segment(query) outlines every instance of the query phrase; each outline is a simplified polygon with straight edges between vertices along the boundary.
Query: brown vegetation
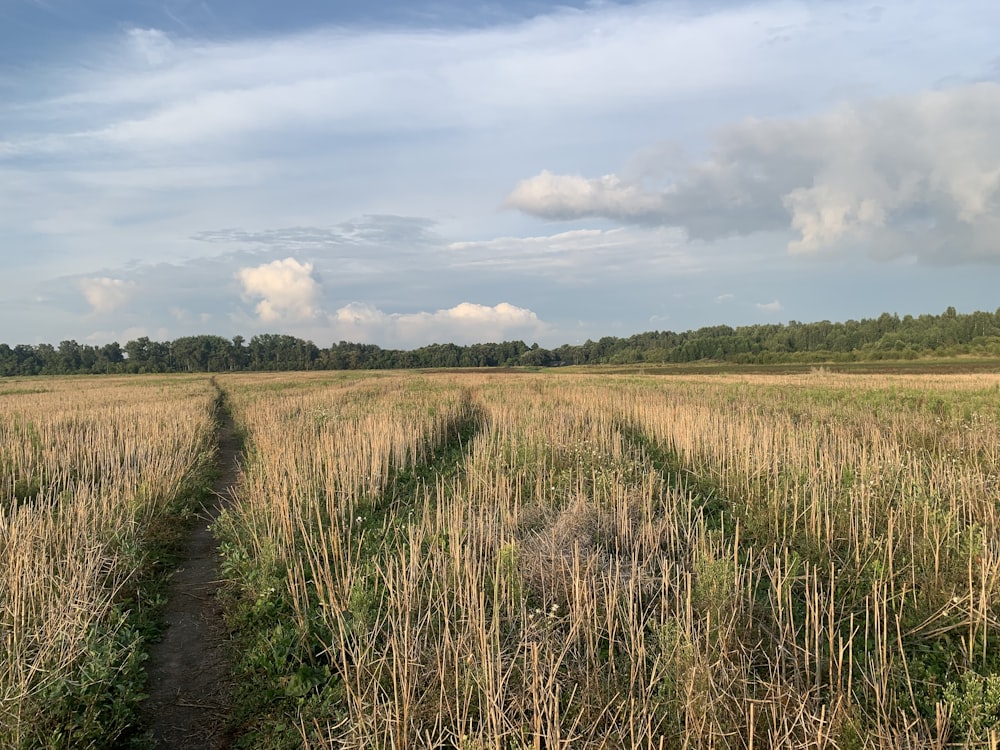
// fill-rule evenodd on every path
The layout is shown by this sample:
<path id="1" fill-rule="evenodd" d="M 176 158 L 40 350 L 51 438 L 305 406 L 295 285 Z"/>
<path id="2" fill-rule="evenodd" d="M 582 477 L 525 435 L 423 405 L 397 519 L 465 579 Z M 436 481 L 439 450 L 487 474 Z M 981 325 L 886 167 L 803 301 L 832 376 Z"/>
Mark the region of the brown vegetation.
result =
<path id="1" fill-rule="evenodd" d="M 258 625 L 255 650 L 282 641 L 281 657 L 251 660 L 285 686 L 287 701 L 267 704 L 272 712 L 294 714 L 298 742 L 310 747 L 910 747 L 989 741 L 1000 714 L 1000 680 L 992 645 L 998 634 L 997 447 L 1000 443 L 995 378 L 838 376 L 819 374 L 781 377 L 644 378 L 455 374 L 314 381 L 305 376 L 276 378 L 268 389 L 249 377 L 226 380 L 251 445 L 246 480 L 227 530 L 232 558 L 244 572 L 242 597 Z"/>
<path id="2" fill-rule="evenodd" d="M 0 747 L 15 748 L 111 746 L 133 729 L 136 707 L 142 696 L 142 611 L 156 603 L 144 601 L 136 584 L 149 572 L 150 550 L 163 532 L 164 517 L 179 510 L 176 502 L 211 455 L 212 404 L 216 394 L 206 379 L 158 381 L 124 379 L 15 381 L 0 399 L 0 692 Z"/>
<path id="3" fill-rule="evenodd" d="M 995 746 L 1000 725 L 1000 541 L 999 527 L 1000 377 L 993 375 L 846 375 L 821 371 L 794 375 L 653 376 L 483 373 L 230 375 L 219 378 L 247 447 L 233 506 L 218 520 L 239 689 L 235 720 L 246 747 L 375 748 L 874 748 Z M 31 381 L 0 417 L 0 448 L 4 469 L 0 630 L 8 656 L 0 670 L 0 745 L 70 747 L 65 716 L 46 725 L 46 709 L 60 703 L 104 718 L 115 701 L 98 688 L 135 671 L 125 607 L 157 522 L 207 448 L 212 393 L 206 381 Z"/>

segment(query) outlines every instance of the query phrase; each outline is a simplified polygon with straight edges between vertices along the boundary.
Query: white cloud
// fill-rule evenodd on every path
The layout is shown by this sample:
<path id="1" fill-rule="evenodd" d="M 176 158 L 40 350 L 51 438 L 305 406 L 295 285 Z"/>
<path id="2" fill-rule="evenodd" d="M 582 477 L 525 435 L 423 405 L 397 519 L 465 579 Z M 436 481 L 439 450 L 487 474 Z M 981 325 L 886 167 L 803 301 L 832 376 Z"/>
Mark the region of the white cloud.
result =
<path id="1" fill-rule="evenodd" d="M 155 28 L 129 28 L 97 59 L 80 64 L 72 90 L 44 104 L 59 113 L 76 112 L 88 125 L 63 141 L 71 151 L 82 137 L 113 146 L 134 146 L 144 151 L 201 142 L 232 147 L 251 134 L 321 129 L 325 132 L 412 132 L 427 128 L 507 128 L 510 124 L 586 128 L 592 117 L 621 113 L 616 129 L 639 115 L 676 118 L 679 106 L 687 123 L 704 115 L 690 104 L 797 87 L 801 107 L 846 81 L 873 88 L 901 78 L 926 81 L 923 58 L 958 61 L 989 41 L 962 44 L 971 15 L 988 27 L 992 15 L 985 1 L 961 14 L 926 0 L 884 14 L 876 23 L 865 17 L 869 3 L 860 0 L 812 5 L 775 0 L 706 10 L 673 2 L 601 3 L 583 9 L 561 8 L 519 22 L 475 28 L 381 30 L 332 26 L 291 34 L 219 41 L 171 36 Z M 922 59 L 901 69 L 871 51 L 885 44 L 886 28 L 904 37 L 925 28 L 959 32 L 924 41 Z M 853 36 L 854 45 L 843 44 L 844 34 Z M 857 59 L 860 47 L 865 51 L 863 66 Z"/>
<path id="2" fill-rule="evenodd" d="M 132 297 L 136 290 L 136 284 L 121 279 L 105 277 L 83 278 L 79 283 L 81 291 L 95 313 L 108 313 L 120 308 L 126 304 Z"/>
<path id="3" fill-rule="evenodd" d="M 243 268 L 236 273 L 237 279 L 242 283 L 245 296 L 262 298 L 255 308 L 261 322 L 274 322 L 288 320 L 306 320 L 317 315 L 316 301 L 319 291 L 319 284 L 313 277 L 313 263 L 301 263 L 293 258 L 289 257 L 255 267 Z"/>
<path id="4" fill-rule="evenodd" d="M 988 165 L 989 142 L 941 136 L 921 123 L 955 116 L 954 104 L 934 116 L 931 98 L 913 97 L 894 120 L 886 111 L 887 95 L 995 75 L 997 1 L 885 3 L 880 20 L 868 14 L 869 0 L 804 3 L 792 0 L 710 4 L 646 1 L 584 3 L 582 8 L 535 7 L 529 20 L 495 23 L 518 14 L 469 8 L 470 25 L 403 14 L 392 27 L 331 26 L 286 33 L 255 26 L 254 19 L 175 26 L 170 34 L 148 26 L 165 21 L 163 3 L 131 16 L 144 29 L 104 23 L 109 36 L 93 37 L 93 13 L 73 42 L 0 71 L 0 181 L 17 188 L 0 192 L 0 233 L 17 246 L 5 268 L 20 280 L 0 295 L 4 312 L 44 287 L 51 301 L 30 315 L 0 315 L 7 337 L 61 340 L 89 322 L 66 312 L 82 304 L 81 276 L 136 280 L 142 299 L 115 308 L 115 327 L 169 328 L 171 336 L 212 330 L 230 335 L 280 329 L 320 336 L 331 312 L 348 300 L 365 300 L 385 311 L 435 310 L 462 300 L 515 300 L 555 325 L 585 317 L 595 339 L 615 325 L 637 326 L 681 289 L 691 307 L 671 307 L 674 326 L 700 325 L 692 299 L 711 308 L 718 290 L 765 276 L 799 288 L 810 281 L 774 273 L 775 266 L 815 273 L 816 265 L 775 256 L 774 249 L 797 239 L 800 253 L 830 252 L 865 242 L 880 258 L 916 251 L 924 258 L 991 257 L 991 171 L 963 169 L 936 191 L 960 201 L 949 214 L 920 210 L 922 183 L 898 206 L 875 189 L 856 189 L 858 164 L 888 174 L 870 133 L 881 128 L 893 148 L 940 149 L 940 162 Z M 529 204 L 553 194 L 568 217 L 601 209 L 628 226 L 612 230 L 606 221 L 577 222 L 558 234 L 532 217 L 495 210 L 507 190 L 547 167 L 549 190 L 537 179 L 514 197 Z M 290 257 L 314 265 L 302 297 L 291 299 L 269 286 L 250 290 L 238 272 Z M 433 218 L 432 238 L 402 226 L 342 228 L 335 223 L 348 216 L 396 213 Z M 936 276 L 909 291 L 913 313 L 923 309 L 942 280 Z M 955 294 L 967 294 L 985 275 L 951 276 Z M 971 101 L 963 108 L 971 133 L 977 120 L 997 121 Z M 882 281 L 899 268 L 866 264 L 857 274 Z M 847 295 L 837 295 L 844 313 L 822 310 L 818 317 L 855 316 Z M 321 15 L 334 22 L 346 17 L 332 4 Z M 868 103 L 830 113 L 837 100 Z M 731 315 L 758 314 L 750 300 Z M 753 286 L 781 298 L 784 287 Z M 654 146 L 629 161 L 638 144 Z M 705 143 L 725 123 L 736 124 Z M 727 240 L 687 243 L 687 237 Z"/>
<path id="5" fill-rule="evenodd" d="M 759 310 L 771 313 L 779 312 L 783 310 L 783 306 L 779 300 L 776 299 L 769 303 L 756 303 L 755 306 Z"/>
<path id="6" fill-rule="evenodd" d="M 812 253 L 836 245 L 844 239 L 863 240 L 866 230 L 881 228 L 886 224 L 886 212 L 878 200 L 860 196 L 849 189 L 820 183 L 808 188 L 797 188 L 784 197 L 783 202 L 791 215 L 791 226 L 799 232 L 801 239 L 788 244 L 790 253 Z"/>
<path id="7" fill-rule="evenodd" d="M 492 306 L 463 302 L 451 308 L 438 310 L 434 312 L 387 313 L 371 305 L 360 303 L 353 303 L 340 308 L 330 316 L 330 323 L 340 337 L 353 340 L 376 340 L 386 342 L 390 345 L 411 347 L 429 344 L 450 342 L 463 344 L 524 338 L 533 338 L 546 333 L 548 327 L 533 311 L 504 302 Z"/>
<path id="8" fill-rule="evenodd" d="M 588 216 L 683 227 L 691 237 L 709 240 L 787 228 L 799 235 L 787 245 L 791 253 L 812 253 L 866 247 L 877 258 L 911 255 L 936 262 L 1000 259 L 1000 140 L 994 135 L 1000 118 L 1000 83 L 981 84 L 847 105 L 826 114 L 795 120 L 749 120 L 716 134 L 716 148 L 709 159 L 683 168 L 675 180 L 657 191 L 612 175 L 590 180 L 544 172 L 517 185 L 506 204 L 542 218 L 561 219 Z"/>
<path id="9" fill-rule="evenodd" d="M 362 30 L 332 27 L 278 37 L 219 43 L 171 38 L 157 29 L 128 29 L 122 54 L 105 69 L 86 74 L 81 87 L 62 103 L 103 105 L 120 115 L 89 132 L 101 139 L 143 146 L 194 142 L 286 127 L 322 127 L 357 132 L 415 129 L 445 125 L 495 125 L 557 106 L 564 114 L 580 116 L 610 107 L 636 106 L 652 97 L 705 92 L 759 80 L 770 71 L 757 53 L 769 38 L 771 24 L 806 21 L 807 14 L 779 2 L 717 14 L 689 13 L 669 3 L 654 2 L 630 8 L 609 4 L 586 10 L 562 9 L 521 22 L 487 28 L 455 29 Z M 685 76 L 662 74 L 685 67 Z"/>
<path id="10" fill-rule="evenodd" d="M 508 196 L 504 204 L 507 208 L 513 208 L 555 219 L 567 219 L 598 215 L 617 219 L 640 221 L 655 219 L 664 212 L 664 196 L 644 192 L 639 185 L 625 183 L 614 174 L 595 179 L 586 179 L 580 176 L 566 175 L 556 175 L 544 170 L 538 176 L 522 181 Z"/>
<path id="11" fill-rule="evenodd" d="M 533 337 L 546 332 L 547 327 L 533 311 L 504 302 L 491 306 L 467 302 L 445 309 L 404 313 L 386 312 L 369 303 L 353 302 L 327 314 L 321 309 L 319 284 L 313 277 L 313 264 L 300 262 L 291 257 L 250 268 L 242 268 L 236 275 L 243 286 L 244 296 L 263 297 L 255 309 L 260 323 L 283 323 L 309 337 L 381 342 L 387 345 L 409 347 L 436 342 L 472 343 L 510 338 Z"/>
<path id="12" fill-rule="evenodd" d="M 731 293 L 725 293 L 715 297 L 713 301 L 717 304 L 721 304 L 725 302 L 731 301 L 735 299 L 735 295 Z"/>

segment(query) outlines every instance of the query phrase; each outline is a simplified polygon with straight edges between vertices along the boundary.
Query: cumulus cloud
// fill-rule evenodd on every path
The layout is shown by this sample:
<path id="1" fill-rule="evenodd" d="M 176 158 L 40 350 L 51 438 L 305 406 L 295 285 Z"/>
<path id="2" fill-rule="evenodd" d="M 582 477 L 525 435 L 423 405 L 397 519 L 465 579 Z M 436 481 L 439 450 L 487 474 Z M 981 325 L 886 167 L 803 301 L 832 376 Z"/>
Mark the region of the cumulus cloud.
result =
<path id="1" fill-rule="evenodd" d="M 772 313 L 779 312 L 783 309 L 783 306 L 779 300 L 776 299 L 768 303 L 756 303 L 755 306 L 759 310 Z"/>
<path id="2" fill-rule="evenodd" d="M 117 278 L 101 277 L 84 278 L 80 282 L 80 288 L 85 298 L 90 305 L 94 313 L 109 313 L 124 306 L 132 297 L 136 289 L 136 285 L 132 282 Z"/>
<path id="3" fill-rule="evenodd" d="M 418 346 L 436 342 L 473 343 L 518 338 L 532 338 L 545 333 L 548 327 L 533 311 L 504 302 L 491 306 L 467 302 L 463 302 L 453 307 L 432 312 L 388 313 L 368 304 L 354 303 L 341 307 L 329 317 L 331 324 L 341 336 L 358 340 L 376 340 L 389 342 L 393 345 Z"/>
<path id="4" fill-rule="evenodd" d="M 245 297 L 262 297 L 255 309 L 261 322 L 273 322 L 291 320 L 306 320 L 317 315 L 316 300 L 319 293 L 319 284 L 313 276 L 313 263 L 302 263 L 291 257 L 258 266 L 240 269 L 235 275 L 243 286 Z"/>
<path id="5" fill-rule="evenodd" d="M 1000 83 L 982 83 L 953 89 L 847 105 L 826 114 L 794 120 L 748 120 L 717 133 L 712 156 L 695 164 L 674 164 L 674 180 L 657 188 L 611 175 L 592 179 L 544 172 L 517 185 L 505 201 L 508 206 L 547 219 L 602 217 L 625 222 L 679 226 L 694 238 L 711 240 L 763 231 L 793 230 L 798 236 L 787 245 L 790 253 L 806 254 L 863 247 L 878 259 L 911 255 L 931 262 L 1000 261 L 1000 141 L 994 135 L 1000 118 Z"/>
<path id="6" fill-rule="evenodd" d="M 715 297 L 713 301 L 717 304 L 720 304 L 731 301 L 735 299 L 735 295 L 731 293 L 725 293 Z"/>
<path id="7" fill-rule="evenodd" d="M 255 308 L 259 323 L 280 323 L 309 337 L 378 342 L 385 345 L 409 348 L 435 342 L 471 343 L 512 338 L 538 337 L 549 329 L 532 310 L 504 302 L 492 306 L 468 302 L 435 311 L 387 312 L 367 302 L 353 302 L 330 312 L 324 310 L 320 285 L 314 276 L 314 266 L 289 257 L 253 267 L 242 268 L 236 274 L 245 298 L 260 298 Z"/>

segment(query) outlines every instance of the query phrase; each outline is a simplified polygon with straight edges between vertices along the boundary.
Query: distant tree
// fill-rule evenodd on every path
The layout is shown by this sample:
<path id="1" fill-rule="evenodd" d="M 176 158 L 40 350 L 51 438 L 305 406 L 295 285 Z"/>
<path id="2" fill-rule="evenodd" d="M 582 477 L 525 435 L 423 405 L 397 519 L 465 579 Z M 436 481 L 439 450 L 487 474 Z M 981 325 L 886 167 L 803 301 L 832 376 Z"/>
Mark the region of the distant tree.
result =
<path id="1" fill-rule="evenodd" d="M 81 347 L 75 340 L 65 340 L 59 343 L 58 349 L 57 366 L 59 372 L 63 374 L 73 374 L 81 371 L 82 358 Z"/>
<path id="2" fill-rule="evenodd" d="M 934 354 L 941 356 L 971 354 L 1000 356 L 1000 311 L 960 314 L 951 306 L 940 315 L 900 316 L 884 312 L 878 317 L 834 323 L 825 320 L 814 323 L 763 324 L 737 327 L 711 326 L 685 332 L 653 331 L 635 334 L 626 338 L 608 337 L 550 350 L 516 341 L 461 346 L 453 343 L 435 344 L 411 350 L 382 349 L 378 345 L 342 341 L 320 350 L 313 342 L 282 334 L 258 334 L 247 341 L 240 335 L 231 340 L 211 335 L 186 336 L 170 342 L 155 342 L 144 336 L 120 346 L 117 342 L 99 347 L 64 339 L 57 347 L 44 343 L 36 346 L 0 344 L 0 376 L 80 373 L 269 370 L 490 367 L 520 365 L 668 363 L 715 359 L 738 363 L 852 361 L 860 359 L 912 358 Z"/>
<path id="3" fill-rule="evenodd" d="M 92 371 L 96 373 L 105 373 L 120 372 L 124 361 L 124 353 L 118 342 L 113 342 L 99 348 Z"/>
<path id="4" fill-rule="evenodd" d="M 551 366 L 558 361 L 556 355 L 551 351 L 540 347 L 536 344 L 530 349 L 520 355 L 520 364 L 528 366 L 546 367 Z"/>
<path id="5" fill-rule="evenodd" d="M 227 365 L 227 369 L 232 370 L 242 370 L 246 368 L 247 362 L 247 353 L 244 347 L 245 340 L 243 336 L 237 335 L 233 337 L 229 353 Z"/>

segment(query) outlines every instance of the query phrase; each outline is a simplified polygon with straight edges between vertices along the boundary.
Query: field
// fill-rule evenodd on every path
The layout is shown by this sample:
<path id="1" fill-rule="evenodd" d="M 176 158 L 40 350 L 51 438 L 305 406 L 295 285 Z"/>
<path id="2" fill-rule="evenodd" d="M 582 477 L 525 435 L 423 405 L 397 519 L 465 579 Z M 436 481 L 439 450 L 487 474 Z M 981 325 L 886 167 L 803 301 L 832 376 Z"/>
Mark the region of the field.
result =
<path id="1" fill-rule="evenodd" d="M 0 748 L 110 747 L 131 733 L 143 686 L 143 642 L 156 628 L 151 616 L 157 592 L 156 558 L 205 481 L 213 450 L 213 405 L 217 394 L 206 378 L 15 379 L 0 383 Z"/>
<path id="2" fill-rule="evenodd" d="M 244 747 L 521 749 L 538 748 L 996 747 L 1000 724 L 1000 538 L 999 534 L 1000 376 L 992 374 L 593 374 L 554 373 L 246 374 L 216 376 L 244 442 L 243 473 L 234 501 L 218 522 L 237 692 L 231 720 Z M 117 706 L 97 685 L 110 667 L 83 686 L 90 661 L 116 666 L 142 650 L 121 634 L 136 599 L 129 576 L 142 576 L 145 543 L 209 450 L 216 393 L 208 378 L 22 380 L 4 386 L 0 449 L 4 470 L 0 628 L 10 655 L 0 673 L 0 728 L 3 747 L 36 747 L 51 692 L 86 706 L 90 695 Z"/>

